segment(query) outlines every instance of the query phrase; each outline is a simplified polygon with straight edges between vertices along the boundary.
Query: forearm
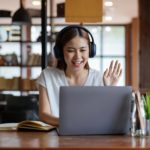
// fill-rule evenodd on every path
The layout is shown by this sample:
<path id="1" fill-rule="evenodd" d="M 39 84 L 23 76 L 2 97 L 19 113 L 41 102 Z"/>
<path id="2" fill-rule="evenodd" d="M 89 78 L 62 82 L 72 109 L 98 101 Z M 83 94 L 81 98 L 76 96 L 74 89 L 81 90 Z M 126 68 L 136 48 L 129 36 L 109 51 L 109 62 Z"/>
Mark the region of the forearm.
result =
<path id="1" fill-rule="evenodd" d="M 57 127 L 59 124 L 59 118 L 56 117 L 48 114 L 46 113 L 40 113 L 39 116 L 41 121 L 42 121 L 46 123 Z"/>

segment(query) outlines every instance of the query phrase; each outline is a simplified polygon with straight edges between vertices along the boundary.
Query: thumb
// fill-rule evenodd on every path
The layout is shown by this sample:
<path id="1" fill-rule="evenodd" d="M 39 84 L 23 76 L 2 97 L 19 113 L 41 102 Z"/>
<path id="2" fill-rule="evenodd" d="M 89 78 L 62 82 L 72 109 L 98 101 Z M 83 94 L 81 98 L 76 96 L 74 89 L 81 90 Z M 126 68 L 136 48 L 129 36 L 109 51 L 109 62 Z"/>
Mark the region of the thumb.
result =
<path id="1" fill-rule="evenodd" d="M 107 77 L 108 75 L 108 71 L 109 73 L 108 69 L 106 69 L 103 74 L 103 77 Z"/>

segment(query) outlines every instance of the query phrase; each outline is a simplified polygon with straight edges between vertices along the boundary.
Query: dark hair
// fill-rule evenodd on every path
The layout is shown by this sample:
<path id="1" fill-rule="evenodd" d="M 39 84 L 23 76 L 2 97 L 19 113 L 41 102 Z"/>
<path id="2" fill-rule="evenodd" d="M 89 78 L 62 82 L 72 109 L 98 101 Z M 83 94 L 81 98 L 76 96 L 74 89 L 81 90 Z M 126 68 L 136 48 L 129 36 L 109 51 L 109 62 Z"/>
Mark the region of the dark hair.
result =
<path id="1" fill-rule="evenodd" d="M 86 31 L 81 28 L 77 27 L 72 27 L 74 28 L 70 28 L 66 29 L 63 33 L 62 32 L 60 36 L 58 32 L 58 35 L 56 39 L 56 43 L 58 47 L 59 50 L 62 51 L 63 54 L 63 49 L 66 44 L 67 43 L 75 37 L 77 36 L 87 39 L 89 42 L 90 44 L 90 40 L 89 35 Z M 58 59 L 58 62 L 56 67 L 62 70 L 66 70 L 67 65 L 66 64 L 63 56 L 63 59 Z M 86 69 L 89 69 L 89 66 L 88 61 L 85 66 Z"/>

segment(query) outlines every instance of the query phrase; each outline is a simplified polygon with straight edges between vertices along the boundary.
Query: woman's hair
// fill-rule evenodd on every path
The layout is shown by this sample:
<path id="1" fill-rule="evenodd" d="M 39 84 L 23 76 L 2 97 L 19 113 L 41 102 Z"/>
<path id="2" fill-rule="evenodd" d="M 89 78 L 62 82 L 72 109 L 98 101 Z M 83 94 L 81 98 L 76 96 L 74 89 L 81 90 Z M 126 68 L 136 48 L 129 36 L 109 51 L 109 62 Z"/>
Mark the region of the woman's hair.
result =
<path id="1" fill-rule="evenodd" d="M 68 28 L 64 31 L 63 32 L 62 34 L 60 30 L 60 35 L 58 32 L 58 35 L 56 39 L 56 43 L 59 51 L 61 51 L 63 57 L 62 59 L 58 59 L 57 65 L 56 67 L 62 70 L 66 70 L 67 65 L 66 64 L 64 59 L 63 50 L 64 46 L 71 40 L 77 36 L 87 39 L 89 42 L 90 43 L 89 33 L 86 32 L 86 31 L 79 27 L 70 27 L 72 28 Z M 86 69 L 89 69 L 89 66 L 88 61 L 85 66 Z"/>
<path id="2" fill-rule="evenodd" d="M 56 67 L 57 65 L 57 60 L 53 53 L 51 51 L 48 56 L 48 66 L 52 67 Z"/>

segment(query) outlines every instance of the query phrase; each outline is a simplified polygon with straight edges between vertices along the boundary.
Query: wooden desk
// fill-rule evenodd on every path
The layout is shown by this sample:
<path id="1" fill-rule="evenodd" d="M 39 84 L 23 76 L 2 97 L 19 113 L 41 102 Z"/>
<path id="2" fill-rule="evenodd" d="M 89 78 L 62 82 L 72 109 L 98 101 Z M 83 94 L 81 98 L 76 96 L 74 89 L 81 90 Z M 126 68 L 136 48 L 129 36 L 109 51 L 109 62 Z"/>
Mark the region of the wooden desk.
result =
<path id="1" fill-rule="evenodd" d="M 59 149 L 64 150 L 111 150 L 122 150 L 139 149 L 137 150 L 143 149 L 141 150 L 146 149 L 146 150 L 150 149 L 150 137 L 139 138 L 135 138 L 128 136 L 73 136 L 58 136 L 52 132 L 23 132 L 7 131 L 9 132 L 4 131 L 0 131 L 0 150 L 51 150 L 55 150 Z"/>

